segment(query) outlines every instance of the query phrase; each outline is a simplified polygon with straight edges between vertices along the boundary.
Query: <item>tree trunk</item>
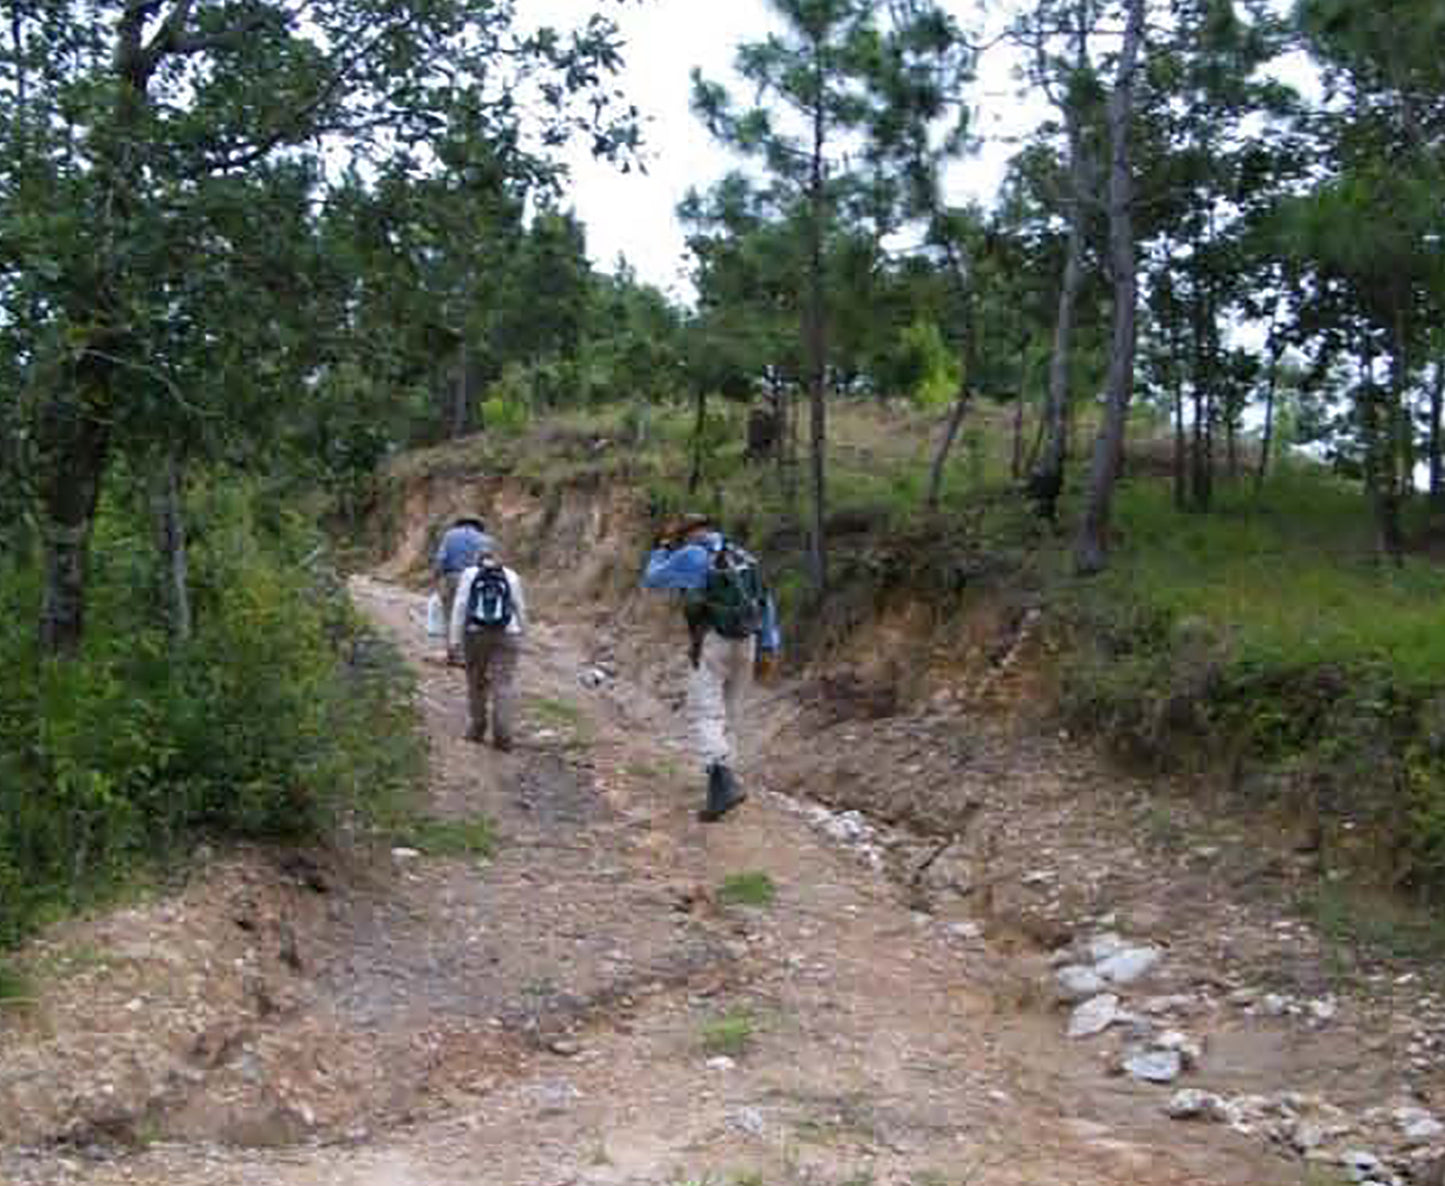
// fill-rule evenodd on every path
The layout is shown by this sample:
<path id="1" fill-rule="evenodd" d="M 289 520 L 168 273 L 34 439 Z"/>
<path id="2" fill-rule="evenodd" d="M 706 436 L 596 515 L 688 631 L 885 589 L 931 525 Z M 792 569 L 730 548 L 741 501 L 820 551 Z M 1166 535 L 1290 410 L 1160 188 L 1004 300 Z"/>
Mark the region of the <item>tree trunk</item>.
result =
<path id="1" fill-rule="evenodd" d="M 74 659 L 79 653 L 83 635 L 88 545 L 110 445 L 108 425 L 89 414 L 90 400 L 69 392 L 56 392 L 46 400 L 38 423 L 39 493 L 44 561 L 44 574 L 39 631 L 42 652 L 56 658 Z"/>
<path id="2" fill-rule="evenodd" d="M 948 455 L 956 439 L 969 403 L 966 376 L 960 385 L 945 428 L 945 432 L 932 462 L 926 504 L 929 512 L 936 512 L 939 506 L 945 468 Z"/>
<path id="3" fill-rule="evenodd" d="M 1380 547 L 1383 556 L 1397 566 L 1403 563 L 1403 535 L 1400 518 L 1402 480 L 1409 480 L 1410 475 L 1400 473 L 1404 453 L 1401 446 L 1404 393 L 1408 364 L 1403 326 L 1396 317 L 1388 394 L 1379 430 L 1382 465 L 1378 477 L 1377 506 Z"/>
<path id="4" fill-rule="evenodd" d="M 1028 487 L 1041 517 L 1054 521 L 1068 454 L 1068 431 L 1067 418 L 1071 341 L 1075 310 L 1084 279 L 1083 262 L 1086 233 L 1086 205 L 1092 189 L 1080 114 L 1072 97 L 1063 104 L 1069 151 L 1070 198 L 1065 266 L 1059 294 L 1048 386 L 1042 416 L 1043 449 L 1030 475 Z M 1088 57 L 1082 16 L 1077 34 L 1077 69 L 1083 69 Z"/>
<path id="5" fill-rule="evenodd" d="M 173 648 L 180 649 L 192 636 L 192 620 L 188 581 L 188 556 L 182 497 L 181 466 L 173 448 L 167 454 L 154 478 L 153 503 L 158 545 L 164 566 L 163 583 L 163 605 L 168 635 Z"/>
<path id="6" fill-rule="evenodd" d="M 1392 367 L 1392 421 L 1393 443 L 1396 454 L 1397 476 L 1395 486 L 1397 506 L 1407 505 L 1414 492 L 1414 470 L 1416 462 L 1416 447 L 1414 427 L 1414 405 L 1408 386 L 1408 378 L 1411 368 L 1409 335 L 1406 323 L 1406 311 L 1402 308 L 1397 308 L 1394 327 L 1394 359 Z"/>
<path id="7" fill-rule="evenodd" d="M 465 434 L 469 424 L 470 403 L 469 398 L 469 365 L 467 344 L 464 333 L 458 343 L 458 369 L 453 399 L 450 436 L 455 439 Z"/>
<path id="8" fill-rule="evenodd" d="M 1184 419 L 1184 399 L 1177 316 L 1178 311 L 1171 302 L 1169 345 L 1169 378 L 1173 408 L 1174 436 L 1173 463 L 1173 497 L 1176 510 L 1182 511 L 1187 509 L 1187 440 Z"/>
<path id="9" fill-rule="evenodd" d="M 1445 503 L 1445 466 L 1442 462 L 1442 415 L 1445 411 L 1445 362 L 1437 360 L 1434 370 L 1434 378 L 1430 395 L 1429 430 L 1428 446 L 1429 452 L 1429 495 L 1432 508 L 1439 510 Z"/>
<path id="10" fill-rule="evenodd" d="M 44 556 L 44 576 L 38 632 L 42 654 L 68 660 L 78 657 L 83 637 L 88 548 L 111 441 L 115 370 L 131 345 L 123 321 L 117 322 L 116 278 L 124 265 L 116 256 L 128 249 L 129 226 L 144 167 L 140 154 L 150 81 L 164 56 L 157 32 L 148 48 L 143 37 L 151 6 L 126 5 L 115 26 L 116 40 L 111 63 L 115 83 L 113 127 L 96 167 L 97 191 L 104 196 L 95 216 L 104 220 L 101 256 L 96 262 L 97 284 L 81 296 L 81 307 L 70 312 L 71 327 L 89 327 L 73 346 L 74 368 L 59 367 L 45 394 L 37 421 L 38 495 Z M 189 6 L 177 5 L 163 22 L 168 36 L 181 36 Z"/>
<path id="11" fill-rule="evenodd" d="M 1025 393 L 1028 374 L 1027 341 L 1020 347 L 1018 391 L 1013 428 L 1010 473 L 1012 481 L 1017 482 L 1022 478 L 1024 464 L 1023 447 L 1025 412 Z"/>
<path id="12" fill-rule="evenodd" d="M 1208 293 L 1199 291 L 1197 284 L 1191 292 L 1192 353 L 1193 357 L 1192 394 L 1193 411 L 1191 473 L 1191 508 L 1198 511 L 1208 511 L 1212 501 L 1214 459 L 1212 438 L 1214 411 L 1212 392 L 1214 377 L 1211 364 L 1210 347 Z"/>
<path id="13" fill-rule="evenodd" d="M 692 448 L 692 462 L 688 485 L 689 494 L 695 494 L 699 488 L 702 476 L 706 423 L 706 389 L 699 384 L 696 395 L 696 406 Z"/>
<path id="14" fill-rule="evenodd" d="M 810 565 L 814 587 L 821 595 L 827 588 L 826 505 L 826 331 L 825 327 L 823 239 L 825 210 L 824 176 L 825 120 L 821 46 L 815 46 L 815 57 L 818 98 L 813 111 L 813 139 L 810 173 L 809 266 L 810 278 L 806 340 L 810 395 L 810 451 L 812 498 Z"/>
<path id="15" fill-rule="evenodd" d="M 1268 473 L 1273 445 L 1275 413 L 1279 364 L 1284 350 L 1282 343 L 1275 341 L 1272 332 L 1269 348 L 1269 358 L 1266 385 L 1266 403 L 1259 458 L 1255 476 L 1255 496 L 1260 495 Z"/>
<path id="16" fill-rule="evenodd" d="M 1111 158 L 1109 181 L 1109 246 L 1114 295 L 1113 325 L 1105 416 L 1095 443 L 1085 507 L 1075 546 L 1075 567 L 1081 575 L 1102 571 L 1107 557 L 1107 536 L 1113 492 L 1122 460 L 1125 427 L 1132 394 L 1136 330 L 1137 281 L 1132 213 L 1133 190 L 1128 135 L 1133 109 L 1133 84 L 1143 33 L 1145 0 L 1129 0 L 1127 21 L 1115 85 L 1109 97 L 1107 110 Z"/>

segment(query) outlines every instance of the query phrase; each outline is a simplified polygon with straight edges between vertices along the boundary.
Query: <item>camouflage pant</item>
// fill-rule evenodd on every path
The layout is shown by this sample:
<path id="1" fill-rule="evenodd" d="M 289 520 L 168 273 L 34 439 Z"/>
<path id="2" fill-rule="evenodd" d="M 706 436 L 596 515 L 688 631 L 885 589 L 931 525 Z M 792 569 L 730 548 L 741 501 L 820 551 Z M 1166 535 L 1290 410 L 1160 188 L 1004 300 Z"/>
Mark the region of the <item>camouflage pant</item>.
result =
<path id="1" fill-rule="evenodd" d="M 690 670 L 687 691 L 688 712 L 698 753 L 705 767 L 715 763 L 729 764 L 737 761 L 737 742 L 742 694 L 750 682 L 754 655 L 754 638 L 732 640 L 708 631 L 703 637 L 697 663 Z"/>

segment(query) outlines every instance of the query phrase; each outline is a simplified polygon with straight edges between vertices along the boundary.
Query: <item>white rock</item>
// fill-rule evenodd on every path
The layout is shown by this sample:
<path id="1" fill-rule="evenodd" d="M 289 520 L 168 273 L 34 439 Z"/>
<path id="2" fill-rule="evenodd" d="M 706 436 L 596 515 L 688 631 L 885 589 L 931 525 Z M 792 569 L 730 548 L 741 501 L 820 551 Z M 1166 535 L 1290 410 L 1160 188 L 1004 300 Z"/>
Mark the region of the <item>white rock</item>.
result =
<path id="1" fill-rule="evenodd" d="M 735 1068 L 736 1064 L 735 1060 L 728 1056 L 724 1055 L 717 1055 L 707 1059 L 706 1064 L 707 1068 L 716 1071 L 729 1071 Z"/>
<path id="2" fill-rule="evenodd" d="M 1178 1030 L 1170 1030 L 1159 1035 L 1152 1044 L 1158 1049 L 1178 1052 L 1186 1068 L 1197 1066 L 1202 1057 L 1202 1046 L 1196 1039 Z"/>
<path id="3" fill-rule="evenodd" d="M 1200 1003 L 1199 999 L 1189 994 L 1171 994 L 1146 998 L 1141 1007 L 1144 1013 L 1153 1016 L 1169 1013 L 1189 1014 L 1198 1010 Z"/>
<path id="4" fill-rule="evenodd" d="M 1445 1125 L 1432 1116 L 1426 1116 L 1414 1120 L 1403 1126 L 1403 1135 L 1411 1146 L 1425 1145 L 1433 1142 L 1445 1134 Z"/>
<path id="5" fill-rule="evenodd" d="M 1340 1157 L 1340 1162 L 1353 1182 L 1363 1183 L 1370 1179 L 1384 1176 L 1387 1172 L 1379 1157 L 1367 1151 L 1355 1149 L 1346 1152 Z"/>
<path id="6" fill-rule="evenodd" d="M 1070 1038 L 1083 1038 L 1103 1032 L 1119 1018 L 1119 997 L 1110 993 L 1105 993 L 1094 997 L 1077 1006 L 1071 1014 L 1067 1032 Z"/>
<path id="7" fill-rule="evenodd" d="M 1183 1061 L 1178 1051 L 1154 1048 L 1139 1050 L 1125 1056 L 1122 1068 L 1134 1078 L 1154 1083 L 1169 1083 L 1178 1078 L 1183 1069 Z"/>
<path id="8" fill-rule="evenodd" d="M 1191 1088 L 1176 1091 L 1165 1106 L 1165 1113 L 1172 1118 L 1182 1120 L 1199 1119 L 1211 1122 L 1223 1122 L 1228 1116 L 1224 1101 L 1217 1095 L 1211 1092 Z"/>
<path id="9" fill-rule="evenodd" d="M 1106 986 L 1104 981 L 1093 969 L 1078 965 L 1067 965 L 1058 969 L 1056 976 L 1062 999 L 1068 1002 L 1078 1001 L 1099 994 Z"/>
<path id="10" fill-rule="evenodd" d="M 1260 1011 L 1270 1017 L 1279 1017 L 1284 1015 L 1288 1010 L 1290 1003 L 1286 997 L 1275 993 L 1265 994 L 1259 1004 Z"/>
<path id="11" fill-rule="evenodd" d="M 585 668 L 579 675 L 579 681 L 585 688 L 596 689 L 607 683 L 610 677 L 607 672 L 599 667 Z"/>
<path id="12" fill-rule="evenodd" d="M 1086 942 L 1085 951 L 1090 961 L 1097 963 L 1106 960 L 1120 951 L 1125 949 L 1127 945 L 1120 936 L 1112 932 L 1106 932 L 1095 936 Z"/>
<path id="13" fill-rule="evenodd" d="M 969 941 L 979 939 L 983 932 L 981 925 L 972 921 L 960 921 L 949 924 L 947 929 L 950 934 L 962 940 Z"/>
<path id="14" fill-rule="evenodd" d="M 765 1123 L 761 1111 L 755 1107 L 743 1106 L 729 1114 L 727 1121 L 729 1127 L 751 1136 L 760 1137 L 765 1133 Z"/>
<path id="15" fill-rule="evenodd" d="M 1162 958 L 1163 952 L 1156 947 L 1141 946 L 1121 950 L 1099 962 L 1096 969 L 1100 976 L 1116 984 L 1129 984 L 1147 974 Z"/>
<path id="16" fill-rule="evenodd" d="M 1337 1012 L 1337 1003 L 1331 998 L 1321 998 L 1310 1001 L 1308 1005 L 1309 1012 L 1314 1020 L 1323 1023 L 1333 1020 Z"/>

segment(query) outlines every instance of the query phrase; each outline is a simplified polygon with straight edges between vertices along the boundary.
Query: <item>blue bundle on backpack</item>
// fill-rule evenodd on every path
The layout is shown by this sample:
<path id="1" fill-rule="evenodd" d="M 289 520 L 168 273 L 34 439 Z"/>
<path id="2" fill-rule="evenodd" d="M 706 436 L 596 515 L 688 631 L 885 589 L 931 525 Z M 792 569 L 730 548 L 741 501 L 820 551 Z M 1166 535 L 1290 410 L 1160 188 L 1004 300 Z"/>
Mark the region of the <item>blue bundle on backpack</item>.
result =
<path id="1" fill-rule="evenodd" d="M 725 637 L 756 636 L 759 652 L 776 655 L 782 644 L 775 600 L 762 584 L 753 555 L 727 541 L 721 533 L 713 531 L 679 547 L 657 547 L 650 553 L 641 583 L 643 588 L 679 590 L 687 594 L 690 618 L 697 616 Z"/>

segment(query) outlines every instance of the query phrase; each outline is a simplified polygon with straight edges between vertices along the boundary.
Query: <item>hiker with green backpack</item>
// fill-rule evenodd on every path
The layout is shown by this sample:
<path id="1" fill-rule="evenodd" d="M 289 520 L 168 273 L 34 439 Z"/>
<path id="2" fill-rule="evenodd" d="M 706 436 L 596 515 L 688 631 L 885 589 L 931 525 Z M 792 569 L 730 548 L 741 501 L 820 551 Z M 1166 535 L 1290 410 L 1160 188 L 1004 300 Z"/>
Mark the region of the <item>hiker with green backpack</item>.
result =
<path id="1" fill-rule="evenodd" d="M 780 645 L 775 601 L 762 582 L 755 557 L 725 537 L 706 516 L 688 515 L 675 520 L 657 538 L 642 578 L 643 588 L 680 590 L 689 639 L 688 713 L 706 776 L 706 796 L 700 819 L 716 821 L 748 797 L 734 773 L 738 719 L 742 696 L 756 668 L 772 661 Z"/>

